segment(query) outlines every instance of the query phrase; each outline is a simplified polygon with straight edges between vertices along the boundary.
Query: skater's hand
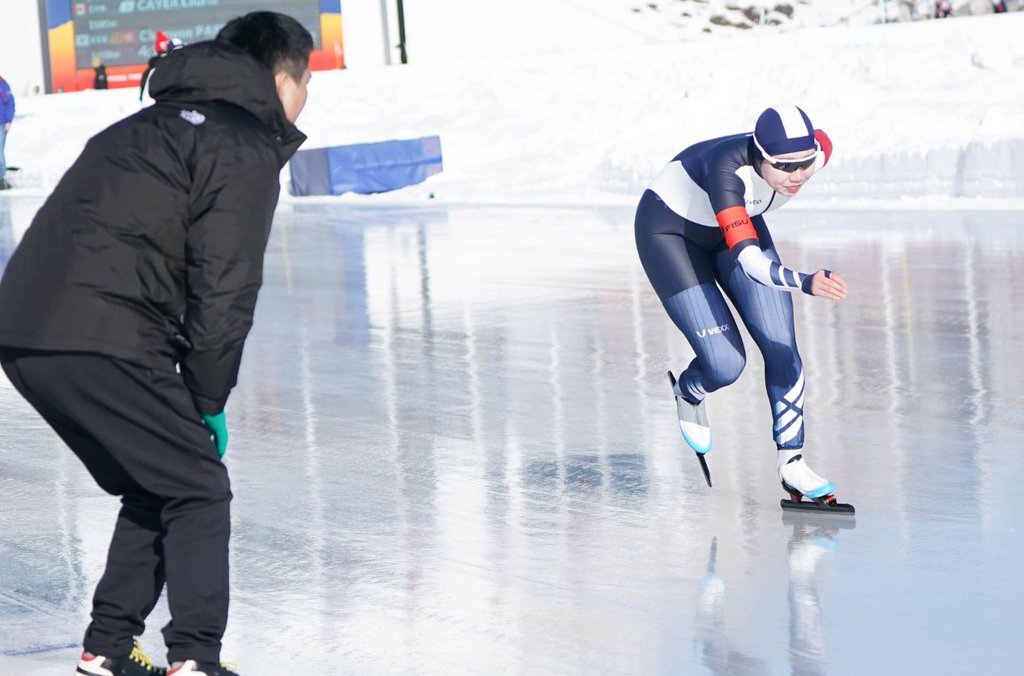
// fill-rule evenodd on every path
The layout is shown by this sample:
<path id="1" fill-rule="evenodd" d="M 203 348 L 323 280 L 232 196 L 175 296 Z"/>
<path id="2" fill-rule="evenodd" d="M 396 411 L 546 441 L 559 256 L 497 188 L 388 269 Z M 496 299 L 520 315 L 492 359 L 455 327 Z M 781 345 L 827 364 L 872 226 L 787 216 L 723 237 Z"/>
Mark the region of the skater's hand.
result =
<path id="1" fill-rule="evenodd" d="M 810 283 L 810 294 L 814 296 L 821 296 L 836 301 L 846 299 L 847 289 L 845 281 L 837 274 L 827 270 L 821 269 L 812 276 Z"/>
<path id="2" fill-rule="evenodd" d="M 228 442 L 228 432 L 226 424 L 226 418 L 223 410 L 219 413 L 214 415 L 201 414 L 204 423 L 209 430 L 213 438 L 212 440 L 221 459 L 225 455 Z"/>

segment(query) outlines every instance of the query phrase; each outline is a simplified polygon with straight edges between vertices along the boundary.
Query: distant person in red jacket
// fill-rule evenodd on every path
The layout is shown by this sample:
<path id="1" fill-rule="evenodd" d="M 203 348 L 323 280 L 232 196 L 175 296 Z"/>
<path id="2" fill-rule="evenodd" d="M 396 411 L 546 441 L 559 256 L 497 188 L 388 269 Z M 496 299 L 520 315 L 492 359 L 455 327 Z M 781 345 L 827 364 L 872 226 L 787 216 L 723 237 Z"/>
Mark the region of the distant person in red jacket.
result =
<path id="1" fill-rule="evenodd" d="M 152 72 L 161 59 L 173 50 L 180 48 L 184 46 L 184 42 L 178 38 L 171 38 L 161 31 L 157 31 L 154 43 L 154 50 L 155 54 L 149 59 L 146 71 L 144 72 L 140 81 L 140 87 L 139 98 L 140 102 L 144 102 L 148 97 L 147 85 Z"/>

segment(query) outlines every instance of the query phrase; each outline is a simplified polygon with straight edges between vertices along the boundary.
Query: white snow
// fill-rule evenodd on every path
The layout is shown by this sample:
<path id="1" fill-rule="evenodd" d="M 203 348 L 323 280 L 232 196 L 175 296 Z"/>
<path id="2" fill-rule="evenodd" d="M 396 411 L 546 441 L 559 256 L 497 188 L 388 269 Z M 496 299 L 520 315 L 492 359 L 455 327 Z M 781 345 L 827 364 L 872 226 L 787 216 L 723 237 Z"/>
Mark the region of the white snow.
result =
<path id="1" fill-rule="evenodd" d="M 455 32 L 450 21 L 459 9 L 468 22 L 488 19 L 478 2 L 446 0 L 434 20 L 425 5 L 408 2 L 410 64 L 315 73 L 299 127 L 310 136 L 305 148 L 432 135 L 441 136 L 445 170 L 421 185 L 383 195 L 327 198 L 339 202 L 421 201 L 431 194 L 443 202 L 579 204 L 634 201 L 663 164 L 682 148 L 703 138 L 749 130 L 761 109 L 780 102 L 798 103 L 835 142 L 834 158 L 797 202 L 877 199 L 934 206 L 958 197 L 1016 203 L 1024 193 L 1024 40 L 1024 12 L 891 24 L 870 24 L 869 3 L 840 0 L 797 6 L 792 19 L 780 27 L 719 28 L 704 34 L 707 15 L 692 25 L 678 17 L 666 22 L 644 3 L 615 0 L 539 3 L 515 3 L 521 14 L 491 6 L 487 31 Z M 91 135 L 139 107 L 134 89 L 19 98 L 18 119 L 7 140 L 8 163 L 21 166 L 16 192 L 45 194 L 52 188 Z M 660 7 L 694 7 L 708 15 L 725 4 L 672 1 Z M 447 51 L 443 39 L 426 39 L 453 30 Z M 623 19 L 622 6 L 645 8 Z M 860 21 L 839 22 L 859 8 Z"/>

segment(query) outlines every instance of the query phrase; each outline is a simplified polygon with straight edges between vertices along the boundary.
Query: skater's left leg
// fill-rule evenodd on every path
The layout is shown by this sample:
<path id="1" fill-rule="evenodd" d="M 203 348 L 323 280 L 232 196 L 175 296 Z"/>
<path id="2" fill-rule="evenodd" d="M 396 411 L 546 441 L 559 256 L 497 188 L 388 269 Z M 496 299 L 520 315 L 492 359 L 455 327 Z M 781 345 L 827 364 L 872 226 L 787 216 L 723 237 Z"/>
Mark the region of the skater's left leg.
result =
<path id="1" fill-rule="evenodd" d="M 834 488 L 832 483 L 813 473 L 803 461 L 802 450 L 804 443 L 804 400 L 805 378 L 795 334 L 792 296 L 757 283 L 745 275 L 730 253 L 724 252 L 716 258 L 716 273 L 764 358 L 766 389 L 773 416 L 773 438 L 778 449 L 777 468 L 781 479 L 807 497 L 815 498 L 830 494 Z M 761 247 L 767 257 L 780 262 L 769 232 L 760 217 L 754 217 Z"/>

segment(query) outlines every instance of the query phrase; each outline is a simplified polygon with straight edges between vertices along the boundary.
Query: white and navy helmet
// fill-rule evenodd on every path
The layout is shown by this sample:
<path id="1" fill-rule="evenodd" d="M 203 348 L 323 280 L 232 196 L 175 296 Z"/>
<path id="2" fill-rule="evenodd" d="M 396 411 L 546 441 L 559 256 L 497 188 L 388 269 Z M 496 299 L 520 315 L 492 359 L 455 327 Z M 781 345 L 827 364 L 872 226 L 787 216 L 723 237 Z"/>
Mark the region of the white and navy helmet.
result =
<path id="1" fill-rule="evenodd" d="M 811 150 L 816 148 L 814 128 L 807 114 L 796 105 L 778 105 L 766 109 L 759 116 L 756 122 L 753 137 L 756 146 L 765 157 L 773 157 L 790 153 Z"/>

